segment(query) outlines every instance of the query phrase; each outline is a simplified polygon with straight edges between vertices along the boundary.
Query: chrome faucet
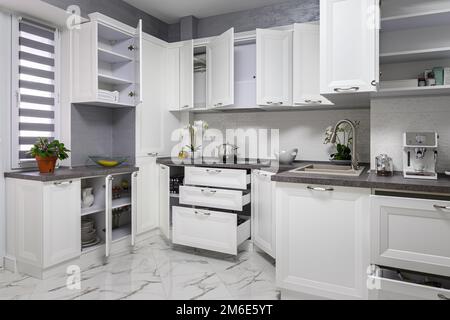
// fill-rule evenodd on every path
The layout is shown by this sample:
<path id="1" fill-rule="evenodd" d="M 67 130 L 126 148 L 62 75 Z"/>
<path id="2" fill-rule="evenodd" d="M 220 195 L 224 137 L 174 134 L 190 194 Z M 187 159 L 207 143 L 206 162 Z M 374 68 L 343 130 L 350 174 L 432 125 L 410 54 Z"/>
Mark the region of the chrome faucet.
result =
<path id="1" fill-rule="evenodd" d="M 339 128 L 342 124 L 346 123 L 351 126 L 353 138 L 352 145 L 352 169 L 355 170 L 359 170 L 359 165 L 356 148 L 357 144 L 357 130 L 355 125 L 352 121 L 345 119 L 347 120 L 342 120 L 337 123 L 334 129 L 333 134 L 331 138 L 331 143 L 335 144 L 337 139 L 337 132 Z"/>

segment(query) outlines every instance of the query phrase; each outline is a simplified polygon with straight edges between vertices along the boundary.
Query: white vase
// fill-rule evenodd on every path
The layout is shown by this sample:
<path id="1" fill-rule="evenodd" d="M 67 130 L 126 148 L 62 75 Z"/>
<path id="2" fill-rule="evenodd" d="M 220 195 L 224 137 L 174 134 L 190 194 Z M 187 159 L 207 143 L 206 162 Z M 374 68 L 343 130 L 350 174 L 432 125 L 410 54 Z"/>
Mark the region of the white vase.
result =
<path id="1" fill-rule="evenodd" d="M 91 207 L 94 203 L 95 202 L 95 198 L 92 192 L 93 192 L 93 188 L 86 188 L 82 190 L 82 200 L 81 198 L 82 204 L 82 208 L 87 208 Z"/>

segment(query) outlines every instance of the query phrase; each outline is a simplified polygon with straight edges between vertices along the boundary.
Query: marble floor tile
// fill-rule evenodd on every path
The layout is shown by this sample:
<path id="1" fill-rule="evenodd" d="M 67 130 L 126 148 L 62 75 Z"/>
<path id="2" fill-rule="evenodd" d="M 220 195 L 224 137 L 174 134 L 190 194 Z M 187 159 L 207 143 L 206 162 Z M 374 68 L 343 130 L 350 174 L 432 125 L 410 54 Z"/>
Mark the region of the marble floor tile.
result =
<path id="1" fill-rule="evenodd" d="M 132 254 L 127 250 L 112 255 L 106 264 L 101 263 L 86 265 L 82 271 L 80 288 L 71 290 L 66 285 L 67 275 L 63 274 L 57 275 L 45 280 L 40 280 L 6 271 L 0 269 L 0 300 L 161 300 L 170 299 L 193 300 L 236 300 L 247 299 L 274 300 L 280 298 L 275 286 L 275 269 L 273 261 L 253 248 L 252 243 L 248 242 L 240 248 L 237 257 L 196 249 L 172 245 L 157 233 L 138 244 Z"/>

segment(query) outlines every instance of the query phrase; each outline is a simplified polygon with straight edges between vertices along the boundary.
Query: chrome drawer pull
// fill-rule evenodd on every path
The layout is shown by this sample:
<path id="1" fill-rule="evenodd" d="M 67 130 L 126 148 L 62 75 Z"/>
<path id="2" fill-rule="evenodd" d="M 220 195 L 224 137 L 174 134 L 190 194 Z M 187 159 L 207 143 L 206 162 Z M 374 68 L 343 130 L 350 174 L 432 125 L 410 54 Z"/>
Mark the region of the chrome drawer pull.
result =
<path id="1" fill-rule="evenodd" d="M 201 214 L 205 216 L 211 216 L 211 213 L 209 212 L 195 211 L 196 216 L 197 215 Z"/>
<path id="2" fill-rule="evenodd" d="M 56 186 L 60 186 L 69 185 L 73 183 L 73 181 L 70 181 L 66 182 L 54 182 L 55 187 Z"/>
<path id="3" fill-rule="evenodd" d="M 450 298 L 446 296 L 443 294 L 439 294 L 437 295 L 440 300 L 450 300 Z"/>
<path id="4" fill-rule="evenodd" d="M 283 102 L 274 102 L 276 103 L 272 102 L 267 102 L 268 105 L 283 105 Z"/>
<path id="5" fill-rule="evenodd" d="M 358 87 L 350 87 L 348 88 L 335 88 L 334 91 L 337 92 L 346 92 L 351 91 L 356 92 L 354 91 L 359 91 L 360 88 Z"/>
<path id="6" fill-rule="evenodd" d="M 305 100 L 305 103 L 316 104 L 322 104 L 322 101 L 320 100 L 307 100 L 309 99 Z"/>
<path id="7" fill-rule="evenodd" d="M 434 205 L 435 210 L 436 209 L 445 210 L 450 210 L 450 206 Z"/>
<path id="8" fill-rule="evenodd" d="M 208 190 L 210 194 L 216 194 L 217 192 L 217 190 Z M 204 189 L 201 190 L 202 193 L 206 193 L 208 191 Z"/>
<path id="9" fill-rule="evenodd" d="M 213 170 L 207 169 L 206 172 L 209 173 L 216 173 L 217 174 L 222 173 L 222 170 Z"/>
<path id="10" fill-rule="evenodd" d="M 317 187 L 313 187 L 309 186 L 306 188 L 312 191 L 329 192 L 335 191 L 334 190 L 334 188 L 329 188 Z"/>
<path id="11" fill-rule="evenodd" d="M 148 156 L 152 157 L 156 157 L 160 154 L 158 153 L 154 152 L 156 153 L 148 153 Z"/>

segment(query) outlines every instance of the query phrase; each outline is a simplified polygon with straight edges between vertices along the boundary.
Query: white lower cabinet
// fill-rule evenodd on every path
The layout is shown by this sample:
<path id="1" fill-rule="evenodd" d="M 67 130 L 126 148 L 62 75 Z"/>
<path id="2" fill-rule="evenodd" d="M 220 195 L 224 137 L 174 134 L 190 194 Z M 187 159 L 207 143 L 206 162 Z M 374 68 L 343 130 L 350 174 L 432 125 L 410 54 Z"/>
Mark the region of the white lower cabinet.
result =
<path id="1" fill-rule="evenodd" d="M 7 179 L 7 191 L 8 225 L 7 238 L 9 251 L 8 255 L 15 258 L 18 271 L 39 278 L 44 278 L 47 270 L 62 263 L 79 257 L 81 253 L 80 217 L 81 213 L 81 180 L 71 180 L 46 183 L 25 180 Z"/>
<path id="2" fill-rule="evenodd" d="M 275 189 L 275 183 L 270 180 L 275 173 L 264 172 L 266 171 L 255 170 L 253 173 L 252 184 L 252 239 L 255 245 L 275 259 L 276 247 L 276 226 L 274 204 L 273 198 Z"/>
<path id="3" fill-rule="evenodd" d="M 369 266 L 369 204 L 370 190 L 357 188 L 333 187 L 327 188 L 298 184 L 276 183 L 277 265 L 276 275 L 278 287 L 302 294 L 331 299 L 368 299 L 367 283 L 367 270 Z"/>
<path id="4" fill-rule="evenodd" d="M 371 225 L 372 263 L 383 266 L 443 276 L 450 277 L 450 201 L 417 199 L 383 196 L 371 196 Z"/>
<path id="5" fill-rule="evenodd" d="M 171 239 L 171 222 L 170 215 L 171 217 L 170 196 L 170 167 L 163 165 L 159 165 L 159 180 L 158 178 L 159 185 L 159 217 L 160 231 L 167 239 Z"/>
<path id="6" fill-rule="evenodd" d="M 245 220 L 245 222 L 238 224 L 238 215 L 232 213 L 228 213 L 199 209 L 183 207 L 173 207 L 173 243 L 228 254 L 237 255 L 237 247 L 250 237 L 250 220 Z"/>
<path id="7" fill-rule="evenodd" d="M 139 235 L 159 227 L 159 166 L 156 162 L 156 157 L 145 157 L 143 158 L 137 158 L 136 162 L 136 166 L 139 167 L 139 174 L 137 180 L 137 215 L 136 219 L 137 231 L 136 229 L 137 235 Z"/>

